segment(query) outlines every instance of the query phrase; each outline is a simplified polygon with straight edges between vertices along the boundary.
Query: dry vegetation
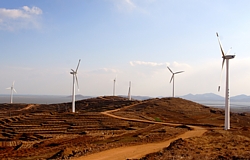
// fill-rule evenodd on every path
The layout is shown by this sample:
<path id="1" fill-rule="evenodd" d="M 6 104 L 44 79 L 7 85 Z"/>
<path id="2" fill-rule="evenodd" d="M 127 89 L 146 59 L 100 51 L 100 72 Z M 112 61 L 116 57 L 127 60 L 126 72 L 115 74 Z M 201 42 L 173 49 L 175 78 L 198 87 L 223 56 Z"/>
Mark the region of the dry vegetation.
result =
<path id="1" fill-rule="evenodd" d="M 174 142 L 168 147 L 157 153 L 153 153 L 145 156 L 141 159 L 201 159 L 234 159 L 250 159 L 250 123 L 250 117 L 249 113 L 231 113 L 231 121 L 232 129 L 229 131 L 223 131 L 224 115 L 224 111 L 219 109 L 211 108 L 189 101 L 178 98 L 170 98 L 154 99 L 143 101 L 132 101 L 119 97 L 99 97 L 76 102 L 76 109 L 77 113 L 71 113 L 71 104 L 67 103 L 47 105 L 17 104 L 0 104 L 0 159 L 67 159 L 74 157 L 82 156 L 121 146 L 126 146 L 167 140 L 187 131 L 187 127 L 171 127 L 158 124 L 153 124 L 120 120 L 101 114 L 101 112 L 122 108 L 113 114 L 125 117 L 155 121 L 189 124 L 203 126 L 210 130 L 201 137 L 197 137 L 184 140 L 180 139 Z"/>

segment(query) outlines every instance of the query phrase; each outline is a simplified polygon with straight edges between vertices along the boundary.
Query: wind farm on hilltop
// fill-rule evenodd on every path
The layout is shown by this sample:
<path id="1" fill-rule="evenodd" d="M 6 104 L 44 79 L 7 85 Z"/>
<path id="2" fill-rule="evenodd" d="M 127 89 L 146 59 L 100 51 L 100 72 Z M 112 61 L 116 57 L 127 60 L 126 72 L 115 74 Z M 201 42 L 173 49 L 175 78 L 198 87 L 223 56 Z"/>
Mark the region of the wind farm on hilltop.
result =
<path id="1" fill-rule="evenodd" d="M 226 159 L 236 158 L 249 159 L 250 131 L 250 112 L 236 113 L 231 112 L 231 127 L 228 131 L 223 129 L 224 123 L 224 109 L 210 107 L 180 98 L 171 97 L 167 98 L 153 98 L 146 100 L 129 100 L 127 96 L 123 97 L 115 96 L 101 96 L 75 101 L 76 112 L 72 113 L 72 102 L 52 104 L 21 104 L 15 103 L 11 104 L 3 103 L 0 104 L 1 131 L 0 138 L 0 159 L 13 159 L 17 158 L 28 159 L 99 159 L 96 157 L 101 157 L 104 159 L 156 159 L 187 158 L 199 159 L 206 157 L 209 159 L 218 159 L 222 157 Z"/>
<path id="2" fill-rule="evenodd" d="M 0 14 L 0 77 L 0 160 L 197 160 L 250 160 L 250 44 L 249 1 L 208 1 L 128 0 L 84 0 L 64 1 L 54 0 L 50 2 L 29 0 L 21 1 L 1 1 Z"/>
<path id="3" fill-rule="evenodd" d="M 220 102 L 225 98 L 212 93 L 208 94 L 196 95 L 175 96 L 175 75 L 185 72 L 183 71 L 174 72 L 168 65 L 165 69 L 170 71 L 171 75 L 170 84 L 172 81 L 172 97 L 153 97 L 133 96 L 132 91 L 132 84 L 129 80 L 127 94 L 117 96 L 116 89 L 120 87 L 116 76 L 113 80 L 113 92 L 108 96 L 104 96 L 84 97 L 75 93 L 76 85 L 79 90 L 78 76 L 79 76 L 81 58 L 75 68 L 69 73 L 73 75 L 72 96 L 64 96 L 65 100 L 57 103 L 18 103 L 18 95 L 15 95 L 15 102 L 13 104 L 14 82 L 10 88 L 11 92 L 10 97 L 10 103 L 0 103 L 0 134 L 0 158 L 3 159 L 66 159 L 91 160 L 102 159 L 107 160 L 114 159 L 118 160 L 129 159 L 145 160 L 158 159 L 250 159 L 250 154 L 249 149 L 250 143 L 250 105 L 246 106 L 249 110 L 236 110 L 237 107 L 232 107 L 233 112 L 230 112 L 229 89 L 229 59 L 233 59 L 236 55 L 229 55 L 224 52 L 218 33 L 216 33 L 219 43 L 220 50 L 222 54 L 222 70 L 226 61 L 226 81 L 225 106 L 219 107 L 204 104 L 209 101 L 213 103 Z M 240 96 L 231 97 L 233 102 L 240 102 L 244 101 L 249 102 L 249 96 L 242 95 Z M 60 97 L 52 97 L 53 100 Z"/>
<path id="4" fill-rule="evenodd" d="M 0 159 L 14 159 L 18 158 L 25 159 L 69 159 L 90 160 L 103 159 L 107 160 L 114 159 L 120 160 L 127 159 L 147 160 L 158 159 L 250 159 L 250 153 L 249 149 L 250 143 L 250 103 L 243 108 L 242 105 L 230 107 L 229 86 L 229 60 L 235 58 L 235 55 L 229 55 L 229 51 L 225 53 L 220 40 L 218 32 L 216 34 L 223 60 L 222 59 L 221 78 L 224 65 L 226 62 L 226 77 L 225 98 L 212 93 L 200 95 L 194 95 L 190 94 L 182 96 L 175 96 L 175 75 L 185 72 L 183 70 L 175 72 L 166 64 L 165 71 L 169 70 L 171 74 L 170 83 L 172 83 L 172 97 L 154 97 L 134 96 L 132 93 L 132 84 L 129 80 L 127 95 L 118 95 L 116 91 L 120 86 L 116 75 L 112 80 L 113 84 L 112 90 L 112 94 L 104 96 L 88 96 L 76 95 L 76 86 L 79 92 L 79 84 L 78 80 L 81 60 L 80 58 L 75 70 L 72 68 L 70 73 L 73 77 L 72 94 L 71 96 L 50 97 L 53 99 L 58 99 L 57 103 L 50 102 L 40 103 L 19 102 L 18 95 L 15 95 L 15 104 L 13 101 L 14 92 L 17 93 L 14 87 L 15 80 L 10 88 L 6 88 L 11 90 L 10 99 L 10 103 L 0 103 Z M 233 102 L 250 102 L 249 96 L 243 95 L 232 97 Z M 224 99 L 224 101 L 220 106 L 205 104 L 209 101 L 213 103 L 220 102 Z M 179 82 L 184 82 L 183 78 L 180 76 Z M 35 99 L 31 95 L 30 99 Z M 229 112 L 231 107 L 233 112 Z M 177 87 L 179 91 L 181 87 Z M 133 88 L 133 92 L 137 89 Z"/>

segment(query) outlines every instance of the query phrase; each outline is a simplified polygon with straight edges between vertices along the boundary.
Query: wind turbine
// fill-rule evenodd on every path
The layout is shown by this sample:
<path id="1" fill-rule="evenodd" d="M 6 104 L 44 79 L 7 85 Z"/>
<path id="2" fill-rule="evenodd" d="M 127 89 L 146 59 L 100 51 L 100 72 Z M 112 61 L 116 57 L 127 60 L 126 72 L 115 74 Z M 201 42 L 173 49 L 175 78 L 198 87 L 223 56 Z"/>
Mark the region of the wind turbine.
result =
<path id="1" fill-rule="evenodd" d="M 115 96 L 115 85 L 117 77 L 117 75 L 114 80 L 112 81 L 114 81 L 113 86 L 113 96 Z"/>
<path id="2" fill-rule="evenodd" d="M 15 89 L 14 90 L 14 85 L 15 81 L 13 81 L 13 83 L 11 87 L 5 89 L 10 89 L 11 91 L 10 103 L 12 104 L 13 102 L 13 90 L 16 94 L 17 93 Z"/>
<path id="3" fill-rule="evenodd" d="M 130 80 L 129 84 L 128 97 L 129 100 L 131 100 L 131 82 Z"/>
<path id="4" fill-rule="evenodd" d="M 75 110 L 75 79 L 77 84 L 78 90 L 79 92 L 79 87 L 78 83 L 77 74 L 78 68 L 81 60 L 79 58 L 79 61 L 77 67 L 75 71 L 72 69 L 71 68 L 72 72 L 69 73 L 73 75 L 73 85 L 72 100 L 72 111 L 74 114 Z"/>
<path id="5" fill-rule="evenodd" d="M 170 80 L 170 84 L 173 79 L 173 94 L 172 92 L 173 95 L 172 96 L 174 97 L 174 78 L 175 74 L 178 74 L 183 72 L 185 71 L 174 72 L 168 67 L 167 67 L 172 74 L 172 76 Z"/>
<path id="6" fill-rule="evenodd" d="M 232 59 L 236 56 L 234 55 L 227 55 L 230 52 L 231 48 L 229 50 L 227 53 L 227 54 L 225 54 L 220 41 L 218 33 L 216 33 L 216 34 L 218 38 L 219 43 L 221 52 L 222 54 L 223 61 L 222 62 L 222 69 L 223 71 L 223 67 L 226 60 L 226 82 L 225 99 L 225 124 L 224 129 L 226 130 L 230 129 L 230 108 L 229 91 L 229 59 Z M 220 91 L 220 85 L 218 88 L 218 91 Z"/>

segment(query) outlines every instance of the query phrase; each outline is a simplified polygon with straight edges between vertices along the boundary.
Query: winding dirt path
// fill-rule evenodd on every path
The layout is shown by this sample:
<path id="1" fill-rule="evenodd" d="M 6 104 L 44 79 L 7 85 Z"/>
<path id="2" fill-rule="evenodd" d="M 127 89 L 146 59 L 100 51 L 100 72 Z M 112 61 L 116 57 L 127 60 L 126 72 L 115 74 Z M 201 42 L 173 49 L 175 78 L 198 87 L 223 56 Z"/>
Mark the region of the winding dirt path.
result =
<path id="1" fill-rule="evenodd" d="M 16 111 L 21 111 L 30 109 L 34 107 L 37 107 L 39 105 L 37 104 L 28 104 L 27 106 L 19 110 Z"/>
<path id="2" fill-rule="evenodd" d="M 161 142 L 144 144 L 140 145 L 130 146 L 121 147 L 108 150 L 88 155 L 89 156 L 84 156 L 76 158 L 74 159 L 77 160 L 124 160 L 129 159 L 140 158 L 150 153 L 159 151 L 163 148 L 167 147 L 171 144 L 170 143 L 180 138 L 184 139 L 194 137 L 201 136 L 207 131 L 205 128 L 201 127 L 188 125 L 189 127 L 193 129 L 186 132 L 174 138 Z M 111 117 L 129 121 L 133 121 L 149 123 L 162 124 L 169 126 L 174 126 L 183 125 L 181 124 L 170 123 L 158 122 L 151 121 L 145 120 L 133 119 L 117 116 L 110 113 L 115 112 L 121 109 L 117 109 L 115 110 L 107 111 L 101 113 L 103 114 Z M 126 106 L 126 108 L 131 107 L 138 104 L 135 104 L 130 106 Z"/>

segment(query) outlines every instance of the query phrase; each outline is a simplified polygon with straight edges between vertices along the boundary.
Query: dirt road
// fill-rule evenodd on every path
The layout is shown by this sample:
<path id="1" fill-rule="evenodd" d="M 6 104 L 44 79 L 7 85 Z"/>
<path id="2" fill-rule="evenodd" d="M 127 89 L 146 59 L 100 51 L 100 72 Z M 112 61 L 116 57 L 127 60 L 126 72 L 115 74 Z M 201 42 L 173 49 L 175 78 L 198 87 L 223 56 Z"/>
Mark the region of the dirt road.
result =
<path id="1" fill-rule="evenodd" d="M 207 131 L 207 130 L 201 127 L 193 126 L 188 126 L 193 129 L 186 132 L 172 139 L 162 142 L 155 143 L 151 143 L 133 146 L 129 146 L 116 148 L 104 151 L 86 156 L 75 158 L 77 160 L 123 160 L 136 158 L 140 158 L 147 154 L 154 152 L 160 151 L 161 149 L 166 147 L 170 145 L 170 143 L 180 138 L 184 139 L 187 138 L 193 137 L 200 136 Z M 120 110 L 118 109 L 110 111 L 102 112 L 102 114 L 116 118 L 131 121 L 135 121 L 149 123 L 153 123 L 162 124 L 170 126 L 177 126 L 182 124 L 167 123 L 150 121 L 146 120 L 131 119 L 113 115 L 113 114 L 110 113 Z"/>
<path id="2" fill-rule="evenodd" d="M 26 107 L 16 111 L 21 111 L 30 109 L 34 107 L 39 106 L 38 104 L 28 104 Z"/>

